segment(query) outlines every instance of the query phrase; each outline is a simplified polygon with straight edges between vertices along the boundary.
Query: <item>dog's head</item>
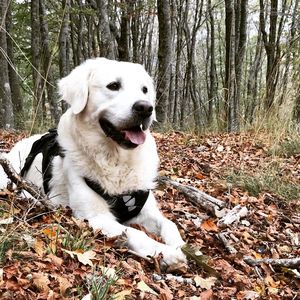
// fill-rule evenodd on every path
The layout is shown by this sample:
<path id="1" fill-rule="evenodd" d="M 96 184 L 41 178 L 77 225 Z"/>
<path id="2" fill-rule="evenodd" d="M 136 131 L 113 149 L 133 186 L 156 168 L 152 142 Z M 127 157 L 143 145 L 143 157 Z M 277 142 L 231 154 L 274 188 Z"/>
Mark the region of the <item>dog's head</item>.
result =
<path id="1" fill-rule="evenodd" d="M 146 133 L 155 118 L 155 93 L 152 79 L 141 65 L 127 62 L 119 62 L 110 60 L 103 58 L 97 58 L 88 60 L 76 68 L 67 76 L 58 82 L 59 92 L 63 100 L 70 104 L 70 109 L 74 115 L 81 115 L 86 122 L 97 124 L 99 127 L 99 132 L 114 140 L 117 144 L 125 148 L 134 148 L 141 144 L 143 144 L 146 138 Z"/>

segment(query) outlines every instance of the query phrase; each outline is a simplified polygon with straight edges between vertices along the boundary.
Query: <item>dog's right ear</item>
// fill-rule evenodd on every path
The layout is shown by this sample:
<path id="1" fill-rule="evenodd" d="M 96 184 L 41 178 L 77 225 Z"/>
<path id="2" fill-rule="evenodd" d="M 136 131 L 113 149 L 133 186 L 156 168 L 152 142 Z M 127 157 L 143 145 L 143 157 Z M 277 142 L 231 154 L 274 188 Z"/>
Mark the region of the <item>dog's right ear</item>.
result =
<path id="1" fill-rule="evenodd" d="M 62 99 L 66 101 L 71 107 L 71 109 L 74 114 L 78 114 L 83 111 L 87 103 L 88 97 L 88 84 L 89 76 L 91 71 L 90 68 L 91 64 L 87 60 L 86 62 L 78 66 L 67 76 L 58 81 L 58 85 L 59 93 Z"/>

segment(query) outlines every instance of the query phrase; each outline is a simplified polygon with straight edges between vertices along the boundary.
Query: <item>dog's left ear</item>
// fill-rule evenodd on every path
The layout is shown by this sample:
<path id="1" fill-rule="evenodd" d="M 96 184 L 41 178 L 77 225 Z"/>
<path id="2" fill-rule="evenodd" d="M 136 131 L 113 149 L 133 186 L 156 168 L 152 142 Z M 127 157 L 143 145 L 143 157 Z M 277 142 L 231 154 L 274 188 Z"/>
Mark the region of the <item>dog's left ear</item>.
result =
<path id="1" fill-rule="evenodd" d="M 66 101 L 71 107 L 71 109 L 74 114 L 78 114 L 83 111 L 87 103 L 88 97 L 88 81 L 90 74 L 91 70 L 90 68 L 91 64 L 89 60 L 84 63 L 78 66 L 67 76 L 61 79 L 58 83 L 59 93 L 62 99 Z"/>

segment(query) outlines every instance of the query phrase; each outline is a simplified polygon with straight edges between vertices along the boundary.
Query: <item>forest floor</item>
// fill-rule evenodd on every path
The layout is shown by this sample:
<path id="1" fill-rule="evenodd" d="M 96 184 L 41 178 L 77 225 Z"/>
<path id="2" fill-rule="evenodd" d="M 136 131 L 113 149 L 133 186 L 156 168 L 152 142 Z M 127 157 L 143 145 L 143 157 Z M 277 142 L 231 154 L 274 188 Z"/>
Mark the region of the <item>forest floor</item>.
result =
<path id="1" fill-rule="evenodd" d="M 197 136 L 175 132 L 167 134 L 155 134 L 161 159 L 160 174 L 180 183 L 192 186 L 224 202 L 229 210 L 239 205 L 246 208 L 243 216 L 231 224 L 225 225 L 218 222 L 221 218 L 191 203 L 190 199 L 173 187 L 158 187 L 156 194 L 160 206 L 165 215 L 176 223 L 187 243 L 197 249 L 197 255 L 205 259 L 204 268 L 191 259 L 188 264 L 188 269 L 181 270 L 181 274 L 167 274 L 160 272 L 158 261 L 153 259 L 148 261 L 135 256 L 124 249 L 116 248 L 114 239 L 107 239 L 100 233 L 93 233 L 86 223 L 73 218 L 70 209 L 51 210 L 33 204 L 32 200 L 21 199 L 11 188 L 0 190 L 0 299 L 81 299 L 90 292 L 97 299 L 192 299 L 300 299 L 300 158 L 299 143 L 286 139 L 276 144 L 265 133 L 224 134 Z M 0 151 L 7 150 L 24 135 L 0 132 Z"/>

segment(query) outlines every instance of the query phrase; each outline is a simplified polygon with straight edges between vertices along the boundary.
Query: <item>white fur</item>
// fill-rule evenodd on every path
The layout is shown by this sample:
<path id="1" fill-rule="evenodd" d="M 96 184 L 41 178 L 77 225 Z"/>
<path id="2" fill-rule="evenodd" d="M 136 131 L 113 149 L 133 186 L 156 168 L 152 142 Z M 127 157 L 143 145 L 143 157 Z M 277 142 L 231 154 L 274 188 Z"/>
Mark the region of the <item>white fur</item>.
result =
<path id="1" fill-rule="evenodd" d="M 141 65 L 130 63 L 113 61 L 102 58 L 87 61 L 75 69 L 66 77 L 60 80 L 58 85 L 62 99 L 70 104 L 70 109 L 62 116 L 58 126 L 58 139 L 60 144 L 65 151 L 65 158 L 55 157 L 53 164 L 53 176 L 50 182 L 50 189 L 49 197 L 56 204 L 69 205 L 77 217 L 87 219 L 94 229 L 101 229 L 103 233 L 109 236 L 124 235 L 129 248 L 143 257 L 154 256 L 163 253 L 163 264 L 171 267 L 179 263 L 185 262 L 185 257 L 180 248 L 184 243 L 174 223 L 166 219 L 159 210 L 152 192 L 140 214 L 125 224 L 118 223 L 104 200 L 86 185 L 83 177 L 88 177 L 97 182 L 110 194 L 120 194 L 133 190 L 140 190 L 153 189 L 159 161 L 154 140 L 147 128 L 145 142 L 134 149 L 125 149 L 121 147 L 113 140 L 105 135 L 99 123 L 99 119 L 104 113 L 111 123 L 119 127 L 130 119 L 133 104 L 141 100 L 146 101 L 154 106 L 155 98 L 155 93 L 152 80 Z M 41 136 L 34 136 L 17 143 L 7 156 L 18 172 L 21 169 L 33 142 Z M 41 155 L 35 160 L 26 178 L 42 188 L 41 163 Z M 139 223 L 149 230 L 161 236 L 165 244 L 154 241 L 141 231 L 127 226 L 130 223 Z M 118 91 L 112 91 L 107 88 L 108 84 L 115 81 L 121 81 L 122 88 Z M 142 86 L 147 86 L 147 94 L 142 91 Z M 153 112 L 151 121 L 156 117 Z"/>

